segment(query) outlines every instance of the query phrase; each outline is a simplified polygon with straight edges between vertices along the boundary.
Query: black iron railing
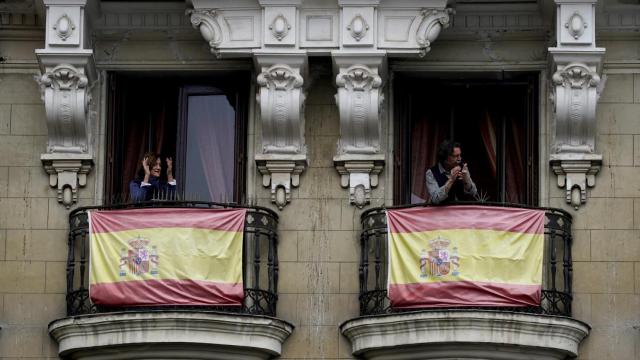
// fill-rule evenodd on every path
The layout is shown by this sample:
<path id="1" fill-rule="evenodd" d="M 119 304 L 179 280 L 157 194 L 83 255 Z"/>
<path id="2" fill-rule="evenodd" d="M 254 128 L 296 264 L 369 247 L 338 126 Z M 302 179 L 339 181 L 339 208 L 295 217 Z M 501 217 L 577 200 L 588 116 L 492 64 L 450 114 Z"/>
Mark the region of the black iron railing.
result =
<path id="1" fill-rule="evenodd" d="M 537 208 L 546 211 L 544 230 L 545 234 L 543 275 L 543 287 L 541 299 L 541 306 L 537 307 L 468 307 L 474 309 L 497 309 L 505 311 L 511 311 L 555 315 L 571 316 L 572 288 L 572 268 L 571 245 L 572 241 L 571 226 L 572 218 L 570 214 L 560 209 L 548 208 Z M 374 315 L 405 311 L 405 310 L 391 308 L 387 292 L 387 261 L 388 251 L 386 213 L 386 208 L 373 208 L 361 214 L 362 230 L 360 239 L 361 245 L 361 254 L 359 270 L 360 285 L 359 298 L 361 315 Z M 499 206 L 522 207 L 517 205 L 486 203 L 480 203 L 484 206 Z M 413 207 L 411 206 L 402 206 L 393 208 Z"/>
<path id="2" fill-rule="evenodd" d="M 278 216 L 273 210 L 255 206 L 242 206 L 209 202 L 187 201 L 150 201 L 150 202 L 78 208 L 69 214 L 70 228 L 68 243 L 67 278 L 67 316 L 102 312 L 179 309 L 183 310 L 190 309 L 230 312 L 275 316 L 276 312 L 278 278 L 277 231 Z M 92 210 L 126 209 L 133 208 L 148 208 L 150 207 L 197 208 L 220 208 L 241 207 L 247 209 L 244 229 L 243 250 L 243 271 L 244 299 L 242 307 L 216 306 L 200 306 L 195 307 L 182 306 L 168 307 L 108 308 L 90 303 L 88 288 L 89 236 L 87 211 Z"/>

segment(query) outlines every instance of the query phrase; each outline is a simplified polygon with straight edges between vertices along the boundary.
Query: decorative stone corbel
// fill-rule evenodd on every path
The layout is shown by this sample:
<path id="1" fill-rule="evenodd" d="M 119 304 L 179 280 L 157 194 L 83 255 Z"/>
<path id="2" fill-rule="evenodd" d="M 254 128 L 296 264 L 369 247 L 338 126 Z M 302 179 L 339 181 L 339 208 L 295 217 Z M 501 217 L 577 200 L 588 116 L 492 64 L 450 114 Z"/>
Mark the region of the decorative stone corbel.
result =
<path id="1" fill-rule="evenodd" d="M 431 43 L 437 39 L 441 31 L 449 27 L 450 25 L 450 17 L 456 12 L 450 8 L 445 9 L 425 9 L 421 10 L 421 20 L 416 33 L 416 41 L 420 50 L 419 56 L 424 57 L 431 49 Z"/>
<path id="2" fill-rule="evenodd" d="M 85 0 L 45 0 L 47 41 L 44 49 L 35 50 L 42 74 L 37 80 L 40 85 L 45 108 L 48 133 L 46 153 L 41 155 L 41 160 L 46 171 L 49 175 L 50 185 L 57 188 L 58 201 L 68 208 L 78 200 L 78 188 L 86 185 L 86 177 L 93 165 L 89 111 L 92 87 L 97 77 L 93 57 L 93 51 L 84 48 L 91 46 L 88 40 L 85 16 Z"/>
<path id="3" fill-rule="evenodd" d="M 333 58 L 337 73 L 336 80 L 337 90 L 336 101 L 339 107 L 340 121 L 340 138 L 338 142 L 337 154 L 334 158 L 334 164 L 341 177 L 341 186 L 349 189 L 350 203 L 361 208 L 370 203 L 371 188 L 378 186 L 378 177 L 384 166 L 385 157 L 381 151 L 380 136 L 381 131 L 380 112 L 384 97 L 382 93 L 383 80 L 379 72 L 385 64 L 385 53 L 373 52 L 367 54 L 355 53 L 333 52 Z"/>
<path id="4" fill-rule="evenodd" d="M 217 11 L 213 9 L 188 9 L 185 14 L 190 17 L 191 24 L 195 29 L 199 30 L 202 36 L 210 47 L 211 53 L 220 58 L 220 54 L 218 50 L 219 45 L 223 42 L 224 38 L 223 33 L 223 28 L 219 20 Z"/>
<path id="5" fill-rule="evenodd" d="M 294 55 L 256 54 L 255 59 L 260 72 L 256 80 L 259 88 L 257 97 L 260 107 L 262 130 L 262 143 L 261 152 L 255 155 L 257 167 L 263 178 L 263 186 L 270 187 L 272 201 L 282 210 L 291 200 L 291 188 L 299 186 L 299 176 L 308 165 L 306 146 L 304 140 L 304 104 L 305 96 L 303 87 L 304 81 L 303 74 L 306 68 L 306 54 L 302 53 Z"/>
<path id="6" fill-rule="evenodd" d="M 550 158 L 550 164 L 554 172 L 558 177 L 557 186 L 565 188 L 566 201 L 577 210 L 579 206 L 587 201 L 587 187 L 595 187 L 595 176 L 602 165 L 602 155 L 595 153 L 596 123 L 596 109 L 598 98 L 603 86 L 599 74 L 605 49 L 595 47 L 595 8 L 596 0 L 555 0 L 557 7 L 557 47 L 548 49 L 554 64 L 552 80 L 552 99 L 555 122 L 555 128 Z"/>

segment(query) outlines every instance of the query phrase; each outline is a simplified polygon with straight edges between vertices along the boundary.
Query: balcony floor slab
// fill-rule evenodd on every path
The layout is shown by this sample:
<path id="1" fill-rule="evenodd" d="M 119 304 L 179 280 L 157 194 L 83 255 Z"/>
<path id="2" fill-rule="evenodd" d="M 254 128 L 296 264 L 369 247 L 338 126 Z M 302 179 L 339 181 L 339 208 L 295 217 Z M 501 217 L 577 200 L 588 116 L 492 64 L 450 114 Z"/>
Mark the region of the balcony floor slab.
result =
<path id="1" fill-rule="evenodd" d="M 53 321 L 49 325 L 49 334 L 59 343 L 59 356 L 71 359 L 197 359 L 268 359 L 281 354 L 282 344 L 293 331 L 293 326 L 285 321 L 270 317 L 249 315 L 190 311 L 141 311 L 134 312 L 106 313 L 69 317 Z"/>
<path id="2" fill-rule="evenodd" d="M 430 311 L 412 312 L 354 318 L 341 325 L 341 331 L 351 342 L 353 355 L 372 360 L 449 359 L 523 360 L 527 359 L 554 360 L 577 356 L 579 343 L 587 336 L 590 330 L 589 324 L 567 317 L 496 311 L 460 310 Z"/>

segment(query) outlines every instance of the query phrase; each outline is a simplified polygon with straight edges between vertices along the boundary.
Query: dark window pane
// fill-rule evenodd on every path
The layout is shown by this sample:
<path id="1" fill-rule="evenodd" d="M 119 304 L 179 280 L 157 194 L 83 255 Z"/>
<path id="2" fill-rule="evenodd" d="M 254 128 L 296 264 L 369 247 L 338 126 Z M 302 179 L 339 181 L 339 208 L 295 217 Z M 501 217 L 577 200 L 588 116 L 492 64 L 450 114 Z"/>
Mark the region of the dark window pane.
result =
<path id="1" fill-rule="evenodd" d="M 188 105 L 186 161 L 185 192 L 187 197 L 208 201 L 232 201 L 234 185 L 235 115 L 235 111 L 225 95 L 190 95 L 188 99 Z"/>

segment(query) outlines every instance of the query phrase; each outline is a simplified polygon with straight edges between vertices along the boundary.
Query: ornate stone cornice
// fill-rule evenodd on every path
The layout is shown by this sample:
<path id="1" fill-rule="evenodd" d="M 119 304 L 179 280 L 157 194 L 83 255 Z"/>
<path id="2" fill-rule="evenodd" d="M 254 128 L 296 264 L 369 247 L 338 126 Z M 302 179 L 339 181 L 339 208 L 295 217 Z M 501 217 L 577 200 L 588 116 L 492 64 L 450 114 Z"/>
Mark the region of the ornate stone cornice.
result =
<path id="1" fill-rule="evenodd" d="M 48 134 L 46 153 L 40 155 L 43 165 L 50 178 L 50 185 L 57 188 L 59 202 L 68 208 L 77 201 L 79 187 L 86 185 L 86 176 L 93 166 L 93 154 L 91 140 L 89 108 L 92 101 L 91 92 L 97 78 L 92 50 L 85 49 L 87 42 L 87 33 L 85 15 L 85 0 L 45 0 L 47 16 L 45 49 L 38 49 L 36 52 L 42 75 L 38 78 L 45 106 Z"/>
<path id="2" fill-rule="evenodd" d="M 340 137 L 333 163 L 341 176 L 341 186 L 349 189 L 350 203 L 362 208 L 370 202 L 371 188 L 378 185 L 378 175 L 384 167 L 384 154 L 381 150 L 381 124 L 380 115 L 384 97 L 382 92 L 383 80 L 381 71 L 384 67 L 386 58 L 384 53 L 340 52 L 333 52 L 333 58 L 336 70 L 336 85 L 338 89 L 336 96 L 340 117 Z"/>
<path id="3" fill-rule="evenodd" d="M 595 153 L 596 125 L 596 105 L 603 85 L 599 74 L 605 49 L 595 47 L 595 1 L 555 0 L 557 5 L 557 46 L 548 49 L 553 62 L 552 97 L 555 124 L 551 148 L 550 163 L 554 172 L 558 177 L 558 186 L 565 189 L 566 201 L 576 209 L 587 200 L 587 187 L 595 187 L 595 175 L 599 171 L 602 161 L 602 156 Z"/>
<path id="4" fill-rule="evenodd" d="M 257 78 L 258 90 L 258 100 L 260 107 L 260 116 L 262 128 L 262 145 L 259 152 L 255 156 L 258 169 L 263 176 L 263 186 L 270 187 L 272 200 L 281 210 L 291 200 L 290 189 L 299 185 L 299 176 L 307 166 L 307 153 L 304 136 L 304 80 L 303 75 L 306 69 L 306 54 L 299 53 L 295 55 L 261 54 L 255 54 L 256 63 L 260 71 Z"/>
<path id="5" fill-rule="evenodd" d="M 532 358 L 554 360 L 578 356 L 578 344 L 589 334 L 590 329 L 587 324 L 570 318 L 497 311 L 432 311 L 356 318 L 343 323 L 340 327 L 342 332 L 351 342 L 353 354 L 364 359 L 378 360 L 405 359 L 442 359 L 465 358 L 500 360 L 506 359 L 523 360 Z"/>

